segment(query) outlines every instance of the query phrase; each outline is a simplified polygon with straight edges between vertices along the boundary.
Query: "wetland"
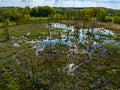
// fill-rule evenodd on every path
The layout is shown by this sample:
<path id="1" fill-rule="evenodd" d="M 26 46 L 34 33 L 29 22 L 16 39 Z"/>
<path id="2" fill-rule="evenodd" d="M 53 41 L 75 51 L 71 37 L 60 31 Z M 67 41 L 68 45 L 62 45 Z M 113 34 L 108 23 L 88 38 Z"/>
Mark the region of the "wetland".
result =
<path id="1" fill-rule="evenodd" d="M 32 24 L 28 24 L 20 25 L 9 27 L 9 32 L 10 40 L 5 42 L 1 42 L 0 45 L 0 73 L 1 79 L 4 78 L 3 81 L 7 76 L 12 82 L 12 84 L 17 83 L 16 88 L 20 87 L 19 84 L 20 82 L 23 87 L 23 83 L 24 84 L 26 88 L 33 87 L 38 89 L 47 90 L 69 90 L 73 89 L 77 90 L 84 89 L 112 89 L 119 90 L 120 88 L 120 84 L 119 86 L 120 80 L 120 38 L 117 36 L 120 36 L 120 33 L 117 32 L 113 30 L 106 29 L 102 27 L 96 28 L 98 27 L 90 28 L 79 28 L 72 25 L 68 25 L 60 23 L 52 22 L 48 24 L 49 23 L 43 22 L 45 23 Z M 5 83 L 4 80 L 3 83 Z M 1 30 L 3 29 L 2 27 Z"/>

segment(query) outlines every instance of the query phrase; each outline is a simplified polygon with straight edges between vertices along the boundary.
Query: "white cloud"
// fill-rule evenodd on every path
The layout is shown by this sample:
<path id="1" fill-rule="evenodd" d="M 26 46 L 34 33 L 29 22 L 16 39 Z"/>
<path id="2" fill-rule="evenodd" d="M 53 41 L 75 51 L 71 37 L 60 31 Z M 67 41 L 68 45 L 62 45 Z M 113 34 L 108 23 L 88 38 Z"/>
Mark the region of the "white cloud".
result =
<path id="1" fill-rule="evenodd" d="M 27 6 L 31 6 L 32 7 L 41 5 L 40 6 L 48 5 L 50 6 L 61 7 L 105 7 L 109 8 L 120 9 L 120 0 L 0 0 L 0 4 L 1 8 L 3 6 L 22 6 L 22 7 Z"/>

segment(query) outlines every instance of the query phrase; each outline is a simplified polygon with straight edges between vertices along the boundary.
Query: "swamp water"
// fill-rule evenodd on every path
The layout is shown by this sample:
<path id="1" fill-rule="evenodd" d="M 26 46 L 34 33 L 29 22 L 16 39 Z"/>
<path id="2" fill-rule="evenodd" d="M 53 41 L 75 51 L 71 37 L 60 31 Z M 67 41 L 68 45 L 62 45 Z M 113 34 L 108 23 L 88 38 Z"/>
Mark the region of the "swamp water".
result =
<path id="1" fill-rule="evenodd" d="M 29 43 L 38 44 L 37 46 L 33 46 L 33 48 L 37 48 L 35 49 L 39 51 L 43 51 L 45 46 L 48 45 L 52 45 L 54 47 L 55 44 L 58 43 L 65 44 L 69 47 L 69 51 L 74 51 L 75 53 L 79 53 L 83 51 L 83 53 L 93 52 L 94 50 L 94 49 L 98 48 L 96 49 L 101 49 L 101 54 L 104 55 L 107 50 L 102 46 L 106 44 L 111 44 L 119 46 L 120 45 L 120 41 L 119 40 L 115 40 L 115 33 L 112 32 L 112 31 L 102 28 L 83 29 L 76 29 L 76 28 L 72 26 L 68 26 L 64 24 L 54 23 L 56 24 L 52 24 L 49 28 L 49 36 L 44 36 L 44 39 L 40 40 L 35 40 L 29 41 L 31 42 Z M 82 51 L 80 49 L 79 51 L 79 46 L 77 45 L 80 45 L 81 43 L 84 47 Z M 57 29 L 59 30 L 54 30 Z"/>

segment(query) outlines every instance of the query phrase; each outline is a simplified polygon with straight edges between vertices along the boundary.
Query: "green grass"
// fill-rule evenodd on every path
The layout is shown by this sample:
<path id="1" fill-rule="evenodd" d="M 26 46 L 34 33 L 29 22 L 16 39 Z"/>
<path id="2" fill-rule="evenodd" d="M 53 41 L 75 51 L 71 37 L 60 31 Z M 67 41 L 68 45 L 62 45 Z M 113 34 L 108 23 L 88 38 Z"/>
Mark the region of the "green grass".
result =
<path id="1" fill-rule="evenodd" d="M 30 20 L 47 20 L 49 18 L 47 17 L 31 17 Z"/>
<path id="2" fill-rule="evenodd" d="M 14 36 L 18 36 L 18 37 L 23 35 L 27 35 L 25 34 L 30 32 L 31 34 L 30 33 L 29 37 L 33 37 L 31 38 L 38 36 L 40 34 L 41 36 L 42 32 L 47 32 L 48 30 L 45 24 L 27 24 L 25 25 L 21 25 L 10 27 L 9 26 L 9 30 L 11 37 L 12 35 Z M 18 34 L 18 32 L 19 32 L 19 33 Z"/>
<path id="3" fill-rule="evenodd" d="M 13 21 L 11 22 L 10 23 L 9 21 L 8 26 L 13 26 L 17 24 Z M 0 22 L 0 26 L 1 28 L 5 25 L 4 24 L 3 22 Z"/>

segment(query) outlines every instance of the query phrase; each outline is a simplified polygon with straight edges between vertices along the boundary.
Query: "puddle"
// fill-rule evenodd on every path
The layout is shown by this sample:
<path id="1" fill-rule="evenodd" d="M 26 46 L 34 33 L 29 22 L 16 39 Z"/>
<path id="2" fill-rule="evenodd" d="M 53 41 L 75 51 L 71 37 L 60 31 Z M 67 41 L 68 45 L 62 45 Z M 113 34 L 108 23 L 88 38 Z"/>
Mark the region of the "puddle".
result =
<path id="1" fill-rule="evenodd" d="M 14 48 L 15 47 L 19 47 L 20 46 L 19 43 L 15 43 L 17 42 L 13 43 Z"/>

